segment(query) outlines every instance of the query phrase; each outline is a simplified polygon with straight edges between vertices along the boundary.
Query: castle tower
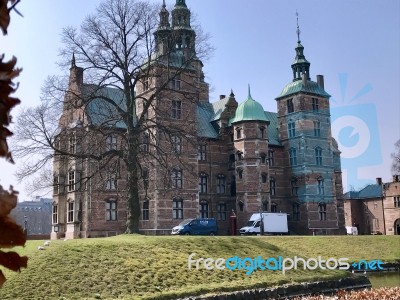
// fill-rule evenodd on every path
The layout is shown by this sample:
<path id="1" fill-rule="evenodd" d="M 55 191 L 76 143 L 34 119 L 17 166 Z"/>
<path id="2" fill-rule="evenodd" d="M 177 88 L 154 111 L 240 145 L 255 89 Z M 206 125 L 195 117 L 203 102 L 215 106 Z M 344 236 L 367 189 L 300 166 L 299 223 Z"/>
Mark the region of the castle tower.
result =
<path id="1" fill-rule="evenodd" d="M 312 231 L 324 233 L 333 233 L 339 228 L 337 195 L 338 189 L 334 158 L 338 153 L 337 146 L 331 135 L 331 129 L 329 99 L 330 95 L 324 90 L 323 77 L 318 74 L 316 82 L 310 80 L 310 64 L 306 59 L 303 52 L 304 48 L 300 42 L 300 31 L 298 27 L 297 31 L 298 37 L 295 62 L 291 65 L 293 73 L 293 81 L 287 85 L 276 99 L 278 108 L 278 123 L 280 140 L 283 145 L 287 160 L 285 169 L 287 181 L 285 182 L 287 195 L 290 199 L 293 208 L 290 226 L 294 232 L 305 233 Z"/>
<path id="2" fill-rule="evenodd" d="M 267 156 L 268 150 L 268 143 L 267 128 L 269 123 L 263 109 L 262 105 L 252 98 L 249 87 L 247 100 L 240 104 L 237 108 L 234 116 L 229 122 L 233 127 L 234 137 L 235 172 L 237 209 L 239 222 L 248 220 L 249 216 L 253 213 L 263 209 L 263 204 L 269 201 L 268 194 L 269 188 Z"/>

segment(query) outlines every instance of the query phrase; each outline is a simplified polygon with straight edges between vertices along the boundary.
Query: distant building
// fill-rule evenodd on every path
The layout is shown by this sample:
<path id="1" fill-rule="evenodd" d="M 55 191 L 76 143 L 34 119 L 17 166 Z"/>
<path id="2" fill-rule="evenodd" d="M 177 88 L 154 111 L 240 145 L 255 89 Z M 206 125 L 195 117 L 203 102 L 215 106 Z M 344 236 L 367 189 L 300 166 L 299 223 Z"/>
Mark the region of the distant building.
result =
<path id="1" fill-rule="evenodd" d="M 228 95 L 222 95 L 215 101 L 209 97 L 208 84 L 204 81 L 203 64 L 197 60 L 175 77 L 168 89 L 160 95 L 155 105 L 159 111 L 165 111 L 164 116 L 149 110 L 148 115 L 155 124 L 169 124 L 185 126 L 190 122 L 196 131 L 197 145 L 186 143 L 178 136 L 173 136 L 173 144 L 168 146 L 157 128 L 152 128 L 143 137 L 143 145 L 149 154 L 156 153 L 153 144 L 160 145 L 179 155 L 180 161 L 171 155 L 171 171 L 165 172 L 150 154 L 145 161 L 149 165 L 138 176 L 141 180 L 139 193 L 141 214 L 140 231 L 145 234 L 170 234 L 171 228 L 187 218 L 213 217 L 218 219 L 219 234 L 227 234 L 229 229 L 229 215 L 232 210 L 236 213 L 239 228 L 245 224 L 252 213 L 260 211 L 284 212 L 289 214 L 289 227 L 291 232 L 299 234 L 344 234 L 344 215 L 340 153 L 336 141 L 332 138 L 329 101 L 330 95 L 325 91 L 323 76 L 317 74 L 317 81 L 312 81 L 310 75 L 310 62 L 304 57 L 304 49 L 299 36 L 295 45 L 295 59 L 289 67 L 293 75 L 283 89 L 276 89 L 277 113 L 265 111 L 261 104 L 253 99 L 249 91 L 247 98 L 239 104 L 233 92 Z M 91 159 L 64 157 L 59 155 L 54 161 L 54 181 L 53 225 L 52 239 L 107 236 L 123 233 L 129 216 L 126 193 L 127 179 L 126 171 L 122 165 L 109 170 L 101 170 L 84 186 L 79 185 L 79 178 L 89 178 L 90 171 L 98 167 Z M 196 57 L 195 49 L 196 35 L 190 24 L 190 11 L 183 0 L 178 0 L 172 12 L 172 19 L 164 4 L 160 12 L 160 25 L 155 33 L 156 41 L 155 53 L 159 60 L 150 66 L 154 74 L 171 72 L 173 77 L 177 67 L 190 58 Z M 99 142 L 89 138 L 79 139 L 80 130 L 86 134 L 94 127 L 110 123 L 96 108 L 104 106 L 101 112 L 112 112 L 105 102 L 96 97 L 82 109 L 74 109 L 72 105 L 65 105 L 60 121 L 60 133 L 57 137 L 58 144 L 73 151 L 82 151 L 86 149 L 115 149 L 122 147 L 123 128 L 119 122 L 115 122 L 115 130 Z M 84 82 L 83 69 L 77 66 L 73 58 L 70 70 L 69 90 L 74 92 L 65 95 L 65 104 L 73 103 L 75 95 L 83 95 L 90 87 Z M 161 85 L 162 76 L 155 76 L 138 83 L 134 89 L 139 100 L 149 98 L 156 87 Z M 118 103 L 123 97 L 120 90 L 108 87 L 101 90 Z M 146 101 L 138 100 L 136 104 L 136 112 L 140 114 Z M 169 186 L 165 189 L 165 179 L 170 175 Z M 184 162 L 186 170 L 180 167 L 179 162 Z M 154 140 L 152 145 L 148 142 L 151 135 Z"/>
<path id="2" fill-rule="evenodd" d="M 11 215 L 21 227 L 27 230 L 28 239 L 30 236 L 38 236 L 45 235 L 50 236 L 51 230 L 51 218 L 52 198 L 41 198 L 37 197 L 35 200 L 29 201 L 18 202 L 16 208 L 12 210 Z"/>
<path id="3" fill-rule="evenodd" d="M 359 191 L 350 191 L 345 194 L 345 201 L 344 205 L 345 209 L 345 220 L 346 226 L 353 226 L 358 228 L 359 234 L 375 234 L 400 235 L 400 175 L 393 175 L 393 181 L 388 183 L 382 183 L 382 178 L 377 178 L 376 184 L 371 184 L 367 186 Z"/>

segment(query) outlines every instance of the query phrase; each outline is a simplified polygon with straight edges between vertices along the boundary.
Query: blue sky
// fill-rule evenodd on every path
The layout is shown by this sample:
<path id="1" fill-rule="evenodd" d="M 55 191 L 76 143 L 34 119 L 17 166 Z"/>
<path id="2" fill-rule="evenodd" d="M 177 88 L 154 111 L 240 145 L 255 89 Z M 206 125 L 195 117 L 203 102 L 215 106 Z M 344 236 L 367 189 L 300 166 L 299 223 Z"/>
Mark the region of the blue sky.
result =
<path id="1" fill-rule="evenodd" d="M 367 150 L 361 155 L 346 154 L 343 161 L 345 190 L 351 185 L 357 188 L 374 181 L 375 177 L 383 177 L 385 182 L 391 179 L 390 166 L 391 162 L 390 153 L 394 151 L 394 143 L 400 136 L 400 63 L 399 59 L 400 53 L 400 2 L 396 0 L 315 1 L 263 0 L 187 0 L 187 5 L 196 15 L 204 30 L 212 35 L 211 43 L 217 48 L 211 59 L 205 63 L 206 80 L 211 84 L 211 101 L 217 100 L 219 94 L 228 94 L 232 88 L 239 102 L 246 100 L 247 84 L 251 84 L 252 97 L 264 105 L 265 110 L 276 111 L 275 98 L 292 78 L 290 66 L 295 56 L 296 37 L 296 9 L 299 13 L 301 37 L 306 57 L 311 63 L 310 73 L 313 81 L 318 73 L 325 76 L 325 89 L 332 97 L 331 105 L 333 131 L 338 133 L 340 145 L 359 151 L 357 144 L 366 139 Z M 60 36 L 63 27 L 70 26 L 78 27 L 86 15 L 93 12 L 99 1 L 61 0 L 57 1 L 44 0 L 40 1 L 22 1 L 17 7 L 24 17 L 13 14 L 8 37 L 0 37 L 0 53 L 5 53 L 7 58 L 15 55 L 23 72 L 18 79 L 20 86 L 16 94 L 22 101 L 24 106 L 32 106 L 39 102 L 41 87 L 47 76 L 67 72 L 56 67 L 58 50 L 62 47 Z M 0 183 L 4 186 L 12 184 L 23 193 L 21 198 L 30 199 L 23 191 L 23 185 L 17 184 L 13 175 L 15 167 L 0 160 Z M 172 5 L 175 1 L 167 0 L 167 5 Z M 18 109 L 14 109 L 13 115 L 18 114 Z M 358 128 L 351 128 L 355 124 L 360 124 Z M 150 1 L 158 4 L 163 1 Z"/>

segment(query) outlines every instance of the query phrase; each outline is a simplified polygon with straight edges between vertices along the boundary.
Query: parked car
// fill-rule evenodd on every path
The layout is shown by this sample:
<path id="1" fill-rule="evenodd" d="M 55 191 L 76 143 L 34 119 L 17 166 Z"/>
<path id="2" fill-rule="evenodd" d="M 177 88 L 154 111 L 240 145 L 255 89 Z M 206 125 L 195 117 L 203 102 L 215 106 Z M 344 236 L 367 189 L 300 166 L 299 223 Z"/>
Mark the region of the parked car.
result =
<path id="1" fill-rule="evenodd" d="M 177 226 L 173 227 L 171 234 L 174 235 L 216 235 L 217 231 L 217 223 L 216 219 L 212 218 L 198 218 L 194 219 L 187 219 L 183 221 Z"/>
<path id="2" fill-rule="evenodd" d="M 250 218 L 246 226 L 241 228 L 239 231 L 241 235 L 255 235 L 260 234 L 261 218 L 262 217 L 264 232 L 266 234 L 288 234 L 288 230 L 287 213 L 263 213 L 254 213 Z"/>
<path id="3" fill-rule="evenodd" d="M 357 227 L 347 226 L 346 225 L 346 229 L 347 235 L 358 235 L 358 231 Z"/>

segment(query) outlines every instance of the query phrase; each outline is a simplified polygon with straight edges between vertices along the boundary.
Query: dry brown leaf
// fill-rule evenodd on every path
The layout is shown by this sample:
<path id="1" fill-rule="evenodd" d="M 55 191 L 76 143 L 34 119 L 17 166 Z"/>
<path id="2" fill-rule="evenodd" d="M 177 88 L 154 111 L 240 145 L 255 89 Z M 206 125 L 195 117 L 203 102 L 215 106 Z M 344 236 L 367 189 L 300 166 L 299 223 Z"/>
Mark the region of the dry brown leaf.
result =
<path id="1" fill-rule="evenodd" d="M 7 268 L 13 271 L 20 271 L 21 267 L 26 268 L 27 266 L 28 257 L 24 256 L 23 257 L 19 256 L 19 254 L 15 252 L 6 252 L 0 251 L 0 265 L 2 265 Z"/>
<path id="2" fill-rule="evenodd" d="M 4 275 L 0 269 L 0 289 L 6 280 L 5 276 Z"/>
<path id="3" fill-rule="evenodd" d="M 10 22 L 10 18 L 9 13 L 7 6 L 8 0 L 0 0 L 0 28 L 1 28 L 4 35 L 7 34 L 7 28 Z"/>
<path id="4" fill-rule="evenodd" d="M 15 222 L 12 218 L 8 217 L 3 217 L 5 218 L 0 218 L 0 248 L 11 248 L 15 246 L 24 246 L 26 241 L 26 238 L 24 233 L 21 227 L 15 223 Z"/>
<path id="5" fill-rule="evenodd" d="M 0 218 L 6 217 L 10 213 L 12 209 L 16 207 L 17 203 L 17 196 L 18 192 L 14 191 L 12 185 L 9 192 L 4 190 L 3 189 L 1 185 L 0 186 Z"/>

